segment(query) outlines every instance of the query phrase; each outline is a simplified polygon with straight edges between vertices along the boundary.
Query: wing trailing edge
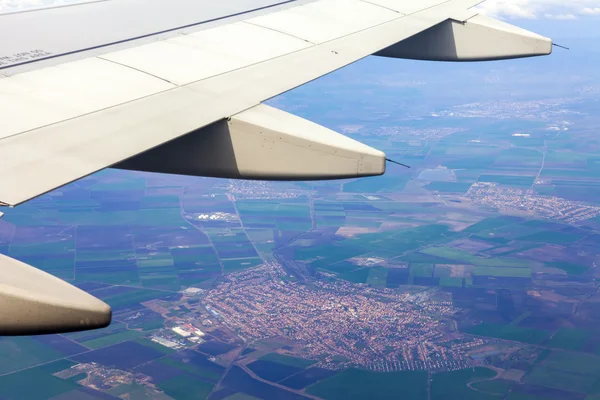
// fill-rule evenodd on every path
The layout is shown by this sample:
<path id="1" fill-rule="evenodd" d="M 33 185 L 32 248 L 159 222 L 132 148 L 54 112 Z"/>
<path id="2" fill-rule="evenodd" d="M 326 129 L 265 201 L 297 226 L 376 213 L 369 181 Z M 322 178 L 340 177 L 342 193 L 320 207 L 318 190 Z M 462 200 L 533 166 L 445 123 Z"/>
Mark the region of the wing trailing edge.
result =
<path id="1" fill-rule="evenodd" d="M 0 254 L 0 336 L 51 334 L 102 328 L 110 324 L 112 316 L 111 308 L 100 300 L 60 279 L 26 264 L 6 256 Z"/>
<path id="2" fill-rule="evenodd" d="M 385 172 L 386 157 L 384 153 L 315 123 L 269 106 L 261 104 L 231 117 L 217 122 L 136 156 L 114 166 L 116 168 L 153 172 L 240 179 L 279 180 L 314 180 L 350 178 L 381 175 Z"/>

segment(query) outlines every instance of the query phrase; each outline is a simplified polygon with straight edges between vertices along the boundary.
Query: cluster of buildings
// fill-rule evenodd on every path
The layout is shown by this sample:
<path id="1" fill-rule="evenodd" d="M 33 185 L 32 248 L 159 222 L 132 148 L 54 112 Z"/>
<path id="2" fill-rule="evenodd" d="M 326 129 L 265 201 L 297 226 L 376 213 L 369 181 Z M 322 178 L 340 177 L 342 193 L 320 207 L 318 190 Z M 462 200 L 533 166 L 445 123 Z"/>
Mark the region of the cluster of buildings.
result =
<path id="1" fill-rule="evenodd" d="M 534 213 L 543 218 L 561 220 L 568 223 L 572 223 L 596 217 L 600 214 L 600 207 L 585 204 L 556 197 L 535 195 L 529 190 L 516 188 L 502 187 L 494 183 L 479 182 L 472 185 L 465 195 L 468 198 L 472 199 L 474 203 L 492 207 L 502 210 L 516 210 L 530 212 Z"/>
<path id="2" fill-rule="evenodd" d="M 312 282 L 309 286 L 288 280 L 282 267 L 274 261 L 260 267 L 228 275 L 225 281 L 210 291 L 203 300 L 214 316 L 246 341 L 254 341 L 274 337 L 286 337 L 301 344 L 304 352 L 301 356 L 318 361 L 320 367 L 337 369 L 352 366 L 356 366 L 381 371 L 429 369 L 451 370 L 468 366 L 464 351 L 456 351 L 450 346 L 437 343 L 458 334 L 449 330 L 447 321 L 455 311 L 449 301 L 431 301 L 429 295 L 414 295 L 389 289 L 375 289 L 363 284 L 356 284 L 337 280 Z"/>
<path id="3" fill-rule="evenodd" d="M 431 128 L 417 128 L 409 126 L 386 126 L 376 129 L 372 134 L 375 136 L 400 136 L 404 137 L 409 136 L 415 137 L 421 139 L 440 139 L 455 133 L 466 131 L 466 128 L 449 127 Z"/>
<path id="4" fill-rule="evenodd" d="M 304 191 L 289 188 L 282 190 L 280 184 L 279 186 L 269 182 L 265 181 L 235 180 L 229 180 L 222 184 L 215 187 L 225 190 L 227 193 L 227 197 L 232 201 L 236 199 L 243 199 L 247 200 L 258 199 L 294 199 L 305 195 Z"/>
<path id="5" fill-rule="evenodd" d="M 239 216 L 236 214 L 227 213 L 223 212 L 215 212 L 211 213 L 203 213 L 196 215 L 197 220 L 225 221 L 238 220 Z"/>
<path id="6" fill-rule="evenodd" d="M 150 339 L 154 342 L 166 347 L 176 350 L 192 347 L 204 343 L 206 334 L 196 327 L 189 323 L 185 324 L 177 325 L 170 328 L 164 328 L 154 333 Z"/>
<path id="7" fill-rule="evenodd" d="M 535 100 L 511 101 L 501 101 L 479 102 L 465 104 L 454 107 L 450 110 L 441 111 L 436 115 L 446 117 L 459 117 L 466 118 L 470 117 L 489 118 L 505 118 L 509 119 L 533 117 L 537 119 L 542 118 L 549 118 L 558 114 L 564 114 L 568 111 L 562 108 L 573 101 L 573 99 L 563 98 L 555 98 L 557 99 Z"/>
<path id="8" fill-rule="evenodd" d="M 149 376 L 139 373 L 131 372 L 105 366 L 95 362 L 83 363 L 77 364 L 65 370 L 55 373 L 54 376 L 63 379 L 70 379 L 85 373 L 86 377 L 82 380 L 78 383 L 89 388 L 101 391 L 106 391 L 121 385 L 129 385 L 134 383 L 145 387 L 153 392 L 159 393 Z"/>

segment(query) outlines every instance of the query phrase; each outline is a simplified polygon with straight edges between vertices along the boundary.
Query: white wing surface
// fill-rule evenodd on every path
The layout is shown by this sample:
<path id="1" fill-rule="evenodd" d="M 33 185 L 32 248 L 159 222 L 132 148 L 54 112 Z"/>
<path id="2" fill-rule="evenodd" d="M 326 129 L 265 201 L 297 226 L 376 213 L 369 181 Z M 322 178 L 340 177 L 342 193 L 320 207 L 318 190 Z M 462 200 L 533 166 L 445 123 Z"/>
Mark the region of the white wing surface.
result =
<path id="1" fill-rule="evenodd" d="M 479 0 L 322 0 L 308 1 L 238 0 L 232 1 L 190 0 L 144 0 L 142 10 L 137 0 L 113 0 L 0 15 L 0 37 L 12 39 L 0 41 L 0 202 L 11 207 L 92 173 L 111 166 L 138 170 L 234 178 L 295 180 L 343 178 L 377 175 L 385 173 L 385 154 L 311 122 L 260 104 L 264 101 L 370 55 L 442 61 L 481 61 L 551 54 L 552 43 L 548 38 L 478 15 L 472 8 Z M 73 330 L 72 318 L 64 317 L 65 325 L 24 322 L 18 325 L 3 312 L 29 302 L 27 280 L 19 280 L 18 295 L 0 296 L 0 331 L 13 334 Z M 96 318 L 102 311 L 111 320 L 105 305 L 88 301 L 73 288 L 72 299 L 78 298 L 86 304 L 75 310 L 88 310 Z M 23 266 L 0 257 L 0 267 L 18 274 Z M 81 329 L 100 326 L 81 324 Z"/>

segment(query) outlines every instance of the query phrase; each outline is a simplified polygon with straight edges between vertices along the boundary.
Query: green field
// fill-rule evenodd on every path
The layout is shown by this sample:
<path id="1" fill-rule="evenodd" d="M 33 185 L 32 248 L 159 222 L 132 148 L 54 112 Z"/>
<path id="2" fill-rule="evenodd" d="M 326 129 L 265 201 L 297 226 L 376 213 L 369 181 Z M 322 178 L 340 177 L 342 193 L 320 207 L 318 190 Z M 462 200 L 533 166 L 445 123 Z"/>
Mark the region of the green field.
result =
<path id="1" fill-rule="evenodd" d="M 533 176 L 502 175 L 481 175 L 479 178 L 479 182 L 492 182 L 501 184 L 506 185 L 520 187 L 528 187 L 532 185 L 534 181 L 535 177 Z"/>
<path id="2" fill-rule="evenodd" d="M 223 265 L 225 273 L 228 273 L 254 267 L 262 263 L 262 259 L 255 257 L 250 258 L 226 259 L 222 260 Z"/>
<path id="3" fill-rule="evenodd" d="M 589 267 L 583 265 L 566 262 L 551 262 L 546 264 L 551 267 L 562 269 L 570 275 L 580 275 L 585 273 L 589 268 Z"/>
<path id="4" fill-rule="evenodd" d="M 530 267 L 531 262 L 524 260 L 504 258 L 486 258 L 474 255 L 466 251 L 449 247 L 442 246 L 438 247 L 431 247 L 420 251 L 421 253 L 438 257 L 454 261 L 455 264 L 467 264 L 476 265 L 482 267 L 504 267 L 525 268 Z"/>
<path id="5" fill-rule="evenodd" d="M 487 276 L 506 277 L 510 277 L 531 278 L 531 268 L 502 267 L 484 267 L 476 266 L 472 271 L 472 276 Z"/>
<path id="6" fill-rule="evenodd" d="M 342 279 L 355 283 L 365 283 L 369 276 L 370 272 L 370 268 L 360 268 L 354 270 L 342 273 L 338 276 Z"/>
<path id="7" fill-rule="evenodd" d="M 447 372 L 437 373 L 432 376 L 431 391 L 431 400 L 459 399 L 464 400 L 501 400 L 501 396 L 492 395 L 487 393 L 479 392 L 471 389 L 466 385 L 470 382 L 478 380 L 492 378 L 496 376 L 496 372 L 490 369 L 478 367 L 473 369 L 466 369 Z"/>
<path id="8" fill-rule="evenodd" d="M 493 229 L 508 225 L 518 224 L 522 221 L 513 217 L 507 217 L 502 216 L 496 217 L 487 218 L 470 226 L 463 230 L 463 232 L 472 233 L 476 233 Z"/>
<path id="9" fill-rule="evenodd" d="M 533 344 L 540 344 L 550 335 L 549 331 L 528 328 L 524 328 L 510 325 L 506 325 L 484 322 L 467 330 L 467 333 L 482 336 L 492 337 L 500 339 Z"/>
<path id="10" fill-rule="evenodd" d="M 545 351 L 543 355 L 547 356 L 537 363 L 534 370 L 525 377 L 525 382 L 532 384 L 574 392 L 590 394 L 599 392 L 600 374 L 600 359 L 596 357 L 580 353 L 572 353 L 561 351 Z M 567 332 L 566 336 L 573 333 Z"/>
<path id="11" fill-rule="evenodd" d="M 406 400 L 427 400 L 427 371 L 409 371 L 382 373 L 355 369 L 348 369 L 309 387 L 307 393 L 321 397 L 327 400 L 378 399 L 389 399 L 392 392 L 396 398 Z"/>
<path id="12" fill-rule="evenodd" d="M 186 375 L 180 375 L 161 381 L 157 386 L 164 391 L 168 395 L 175 399 L 182 400 L 190 400 L 205 399 L 211 391 L 213 387 L 212 384 L 202 381 L 192 376 Z"/>
<path id="13" fill-rule="evenodd" d="M 183 371 L 210 382 L 217 382 L 220 378 L 225 370 L 225 368 L 215 363 L 207 361 L 202 365 L 197 365 L 192 363 L 186 362 L 176 355 L 160 359 L 158 362 L 163 365 Z"/>
<path id="14" fill-rule="evenodd" d="M 2 374 L 17 370 L 64 357 L 64 354 L 50 347 L 43 344 L 31 337 L 19 337 L 7 338 L 0 338 L 0 370 L 0 374 Z"/>
<path id="15" fill-rule="evenodd" d="M 463 278 L 453 277 L 441 277 L 439 282 L 439 286 L 444 287 L 462 287 L 463 285 Z"/>
<path id="16" fill-rule="evenodd" d="M 123 396 L 122 398 L 126 398 L 129 400 L 145 400 L 149 399 L 156 400 L 172 400 L 172 398 L 164 394 L 152 391 L 147 387 L 140 385 L 136 383 L 130 384 L 124 384 L 120 385 L 106 391 L 108 394 L 119 397 L 119 396 Z"/>
<path id="17" fill-rule="evenodd" d="M 549 340 L 545 344 L 546 346 L 556 348 L 561 348 L 569 350 L 581 350 L 585 344 L 587 340 L 591 337 L 592 333 L 591 331 L 577 329 L 565 328 L 559 328 Z"/>
<path id="18" fill-rule="evenodd" d="M 94 339 L 83 342 L 81 344 L 91 349 L 95 349 L 108 346 L 147 335 L 149 333 L 135 330 L 125 330 L 117 333 L 107 335 Z"/>
<path id="19" fill-rule="evenodd" d="M 369 273 L 366 283 L 375 288 L 385 289 L 386 285 L 387 277 L 388 273 L 388 269 L 383 267 L 371 267 Z"/>
<path id="20" fill-rule="evenodd" d="M 262 360 L 269 361 L 294 367 L 302 368 L 306 368 L 315 363 L 315 361 L 284 355 L 277 353 L 270 353 L 260 358 Z"/>
<path id="21" fill-rule="evenodd" d="M 525 377 L 525 382 L 531 384 L 532 384 L 579 393 L 588 393 L 593 389 L 597 379 L 597 377 L 570 372 L 538 365 L 533 371 Z"/>
<path id="22" fill-rule="evenodd" d="M 506 399 L 507 400 L 547 400 L 547 398 L 545 397 L 541 397 L 528 394 L 513 392 L 511 392 Z"/>
<path id="23" fill-rule="evenodd" d="M 586 374 L 600 377 L 600 358 L 580 353 L 571 353 L 559 351 L 554 351 L 549 357 L 544 360 L 543 365 L 550 368 L 562 370 L 582 374 Z"/>
<path id="24" fill-rule="evenodd" d="M 149 289 L 132 289 L 124 293 L 121 293 L 102 298 L 102 300 L 109 304 L 111 307 L 116 308 L 125 307 L 150 300 L 160 297 L 164 296 L 165 292 Z"/>
<path id="25" fill-rule="evenodd" d="M 175 350 L 169 348 L 145 338 L 139 338 L 131 341 L 135 342 L 147 347 L 149 347 L 162 353 L 166 355 L 175 353 Z"/>
<path id="26" fill-rule="evenodd" d="M 498 379 L 491 380 L 486 380 L 472 383 L 472 387 L 476 389 L 487 393 L 501 395 L 506 395 L 509 391 L 515 382 L 506 380 Z"/>
<path id="27" fill-rule="evenodd" d="M 53 376 L 54 373 L 67 369 L 76 364 L 66 360 L 56 361 L 56 362 L 18 372 L 8 375 L 0 376 L 0 389 L 2 398 L 9 400 L 46 400 L 77 389 L 80 386 L 71 380 L 66 380 Z"/>
<path id="28" fill-rule="evenodd" d="M 546 243 L 553 244 L 559 244 L 572 243 L 584 237 L 575 234 L 557 231 L 544 231 L 524 236 L 518 237 L 517 240 L 536 242 Z"/>
<path id="29" fill-rule="evenodd" d="M 471 183 L 461 182 L 432 182 L 426 186 L 426 188 L 433 191 L 437 191 L 443 193 L 464 193 L 471 187 Z"/>
<path id="30" fill-rule="evenodd" d="M 434 270 L 434 266 L 433 264 L 421 263 L 411 263 L 410 266 L 410 276 L 427 277 L 432 277 Z"/>

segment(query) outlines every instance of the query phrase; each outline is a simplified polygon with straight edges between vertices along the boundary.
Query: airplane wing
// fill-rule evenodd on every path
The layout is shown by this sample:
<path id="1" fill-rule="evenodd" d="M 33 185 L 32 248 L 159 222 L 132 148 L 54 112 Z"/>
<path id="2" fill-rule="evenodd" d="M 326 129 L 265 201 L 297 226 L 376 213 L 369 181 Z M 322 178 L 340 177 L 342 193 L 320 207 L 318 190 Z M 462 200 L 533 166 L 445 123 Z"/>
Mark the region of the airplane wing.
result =
<path id="1" fill-rule="evenodd" d="M 207 0 L 145 0 L 142 9 L 138 0 L 102 0 L 0 15 L 0 37 L 12 39 L 0 42 L 0 204 L 14 206 L 107 167 L 214 177 L 283 180 L 331 179 L 379 175 L 385 173 L 385 154 L 324 127 L 261 103 L 372 54 L 388 57 L 446 61 L 484 61 L 551 54 L 552 40 L 479 14 L 472 8 L 481 0 L 242 0 L 219 2 Z M 0 277 L 28 275 L 31 279 L 5 279 L 0 285 L 0 334 L 32 334 L 88 329 L 108 325 L 111 310 L 103 303 L 84 296 L 72 286 L 40 293 L 29 270 L 37 272 L 39 281 L 53 287 L 57 284 L 50 276 L 9 258 L 0 257 Z M 42 317 L 54 309 L 58 310 L 52 323 Z M 42 311 L 11 313 L 13 309 Z"/>

